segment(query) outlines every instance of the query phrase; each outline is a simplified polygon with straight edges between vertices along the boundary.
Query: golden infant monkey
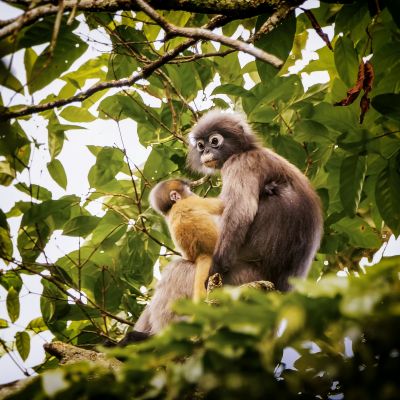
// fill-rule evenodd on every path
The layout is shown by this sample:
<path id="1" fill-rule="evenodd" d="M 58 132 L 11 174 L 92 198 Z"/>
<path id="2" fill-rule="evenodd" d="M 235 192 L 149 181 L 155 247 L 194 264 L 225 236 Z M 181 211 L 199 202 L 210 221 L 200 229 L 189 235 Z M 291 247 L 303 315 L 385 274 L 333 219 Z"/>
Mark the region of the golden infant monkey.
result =
<path id="1" fill-rule="evenodd" d="M 196 267 L 193 296 L 193 301 L 198 301 L 206 295 L 205 282 L 208 277 L 214 251 L 218 238 L 218 228 L 215 217 L 221 215 L 223 211 L 223 204 L 221 200 L 216 198 L 202 198 L 191 192 L 189 182 L 179 179 L 174 179 L 161 182 L 154 187 L 150 194 L 150 200 L 152 207 L 166 218 L 174 244 L 181 251 L 183 258 L 195 263 Z"/>

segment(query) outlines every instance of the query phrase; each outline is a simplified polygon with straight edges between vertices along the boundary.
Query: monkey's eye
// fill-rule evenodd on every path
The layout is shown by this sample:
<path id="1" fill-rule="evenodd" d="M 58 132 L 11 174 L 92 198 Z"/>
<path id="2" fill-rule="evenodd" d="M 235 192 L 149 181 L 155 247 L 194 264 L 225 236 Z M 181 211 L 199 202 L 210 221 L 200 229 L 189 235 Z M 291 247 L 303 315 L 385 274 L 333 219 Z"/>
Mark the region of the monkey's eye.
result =
<path id="1" fill-rule="evenodd" d="M 197 147 L 198 151 L 203 151 L 204 149 L 204 144 L 203 140 L 198 140 L 197 143 Z"/>
<path id="2" fill-rule="evenodd" d="M 215 148 L 220 146 L 223 142 L 224 139 L 222 135 L 217 133 L 212 135 L 211 135 L 208 140 L 211 146 Z"/>

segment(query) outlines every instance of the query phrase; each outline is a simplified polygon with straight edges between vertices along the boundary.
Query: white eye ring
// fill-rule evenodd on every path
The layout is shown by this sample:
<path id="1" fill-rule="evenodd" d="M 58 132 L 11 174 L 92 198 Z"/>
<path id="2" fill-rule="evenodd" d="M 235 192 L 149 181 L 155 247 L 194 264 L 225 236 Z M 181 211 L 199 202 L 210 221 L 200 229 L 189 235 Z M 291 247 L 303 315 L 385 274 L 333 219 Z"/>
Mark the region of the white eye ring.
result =
<path id="1" fill-rule="evenodd" d="M 217 133 L 212 135 L 211 135 L 208 140 L 211 146 L 215 148 L 220 146 L 223 142 L 224 141 L 224 137 L 221 134 Z"/>
<path id="2" fill-rule="evenodd" d="M 198 150 L 199 151 L 203 151 L 204 149 L 204 141 L 201 139 L 199 139 L 198 141 L 197 139 L 196 146 Z"/>

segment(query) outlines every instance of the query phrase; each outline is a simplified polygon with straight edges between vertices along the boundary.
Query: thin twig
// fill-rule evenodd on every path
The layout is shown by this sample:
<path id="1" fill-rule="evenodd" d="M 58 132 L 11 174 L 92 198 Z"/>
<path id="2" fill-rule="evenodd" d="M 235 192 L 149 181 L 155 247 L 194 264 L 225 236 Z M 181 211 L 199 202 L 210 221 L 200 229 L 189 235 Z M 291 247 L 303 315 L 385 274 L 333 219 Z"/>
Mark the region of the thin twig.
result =
<path id="1" fill-rule="evenodd" d="M 55 20 L 52 36 L 48 52 L 49 52 L 49 57 L 50 59 L 53 55 L 54 50 L 56 45 L 57 39 L 61 25 L 62 18 L 64 10 L 64 0 L 59 0 L 58 9 Z"/>

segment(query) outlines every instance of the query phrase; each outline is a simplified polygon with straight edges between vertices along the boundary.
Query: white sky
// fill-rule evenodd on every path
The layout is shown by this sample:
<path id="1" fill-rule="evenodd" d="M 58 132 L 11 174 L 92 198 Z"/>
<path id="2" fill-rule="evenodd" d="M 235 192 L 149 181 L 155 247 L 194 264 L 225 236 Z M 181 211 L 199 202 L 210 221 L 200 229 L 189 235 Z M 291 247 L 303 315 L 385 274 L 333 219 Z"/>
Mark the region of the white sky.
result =
<path id="1" fill-rule="evenodd" d="M 84 198 L 89 189 L 87 174 L 95 159 L 86 146 L 90 144 L 102 146 L 115 146 L 122 147 L 117 125 L 114 121 L 98 120 L 88 124 L 78 124 L 88 129 L 67 131 L 63 149 L 58 158 L 64 166 L 68 180 L 68 186 L 65 192 L 51 179 L 45 164 L 51 160 L 46 146 L 42 146 L 40 150 L 35 150 L 30 180 L 47 188 L 53 193 L 53 198 L 58 198 L 66 194 L 74 193 Z M 41 315 L 39 302 L 41 290 L 41 285 L 37 277 L 25 276 L 20 298 L 21 302 L 21 316 L 9 329 L 0 330 L 0 337 L 6 341 L 12 341 L 16 332 L 24 329 L 30 320 Z M 150 150 L 140 145 L 136 132 L 136 123 L 130 120 L 125 120 L 120 123 L 121 130 L 129 158 L 138 166 L 146 160 Z M 12 357 L 32 374 L 31 367 L 41 363 L 44 357 L 43 343 L 51 340 L 52 335 L 48 331 L 31 337 L 31 353 L 24 363 L 18 353 L 13 351 Z M 78 239 L 61 236 L 59 232 L 53 235 L 45 250 L 50 260 L 54 262 L 60 257 L 78 247 Z M 25 131 L 41 143 L 47 143 L 47 129 L 43 119 L 37 116 L 28 121 L 20 121 Z M 0 358 L 0 384 L 22 378 L 24 374 L 7 355 Z M 11 186 L 6 188 L 1 187 L 0 200 L 0 208 L 6 212 L 19 200 L 29 200 L 29 197 Z M 303 53 L 304 63 L 296 63 L 293 73 L 311 59 L 317 59 L 315 50 L 325 45 L 314 31 L 310 29 L 307 50 Z M 23 65 L 23 49 L 14 56 L 12 67 L 13 72 L 22 83 L 26 82 Z M 326 82 L 329 78 L 327 72 L 317 72 L 310 74 L 302 74 L 303 83 L 306 88 L 318 82 Z M 217 81 L 204 92 L 200 92 L 194 104 L 198 109 L 209 108 L 211 104 L 210 95 Z M 18 95 L 13 98 L 14 92 L 2 88 L 1 95 L 6 106 L 12 98 L 13 104 L 30 102 L 32 98 Z M 88 59 L 98 55 L 101 46 L 97 44 L 95 49 L 89 41 L 89 50 L 70 67 L 72 71 Z M 20 12 L 0 1 L 0 19 L 14 18 Z M 9 320 L 5 304 L 6 291 L 0 286 L 0 318 Z M 20 218 L 14 218 L 10 221 L 12 235 L 16 239 Z M 50 93 L 49 88 L 34 94 L 36 102 Z M 55 93 L 62 87 L 62 81 L 53 83 L 50 91 Z M 21 182 L 29 183 L 27 172 L 17 175 Z M 240 61 L 243 66 L 253 58 L 240 54 Z M 316 0 L 309 0 L 306 6 L 311 8 L 319 5 Z M 92 213 L 101 213 L 101 205 L 90 208 Z M 330 28 L 325 31 L 332 37 L 334 29 Z M 246 79 L 246 87 L 253 83 Z M 394 251 L 391 244 L 387 250 Z M 149 97 L 149 104 L 153 104 Z M 44 48 L 38 45 L 38 49 Z M 100 39 L 105 40 L 103 35 Z M 80 31 L 85 29 L 80 27 Z"/>

